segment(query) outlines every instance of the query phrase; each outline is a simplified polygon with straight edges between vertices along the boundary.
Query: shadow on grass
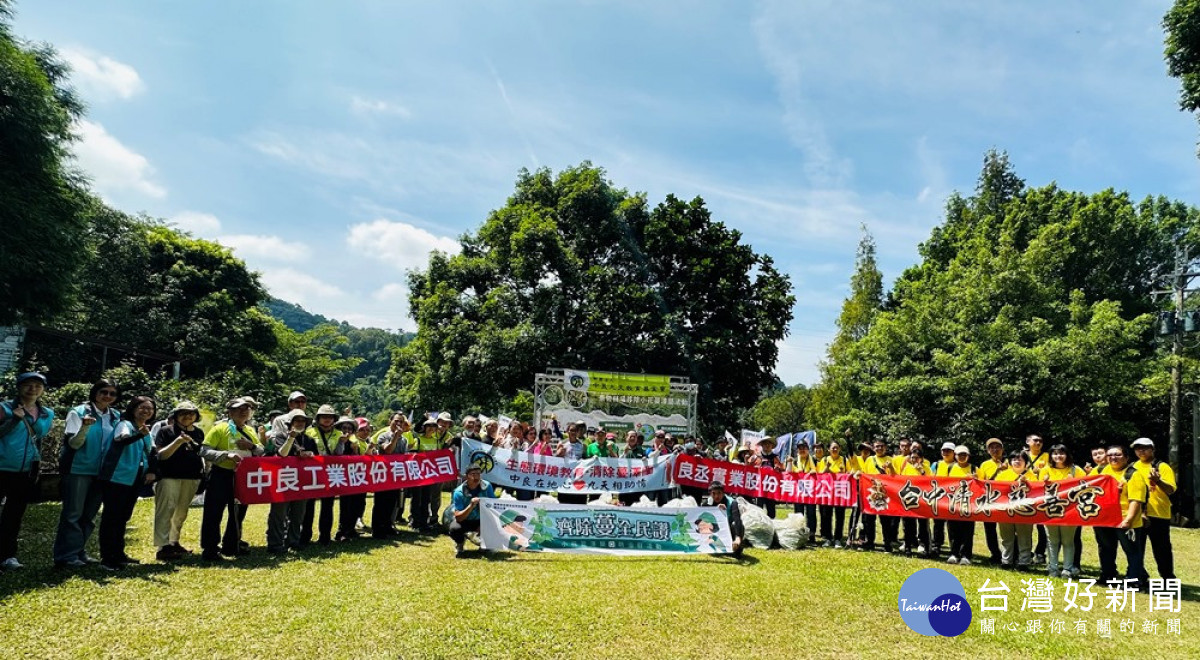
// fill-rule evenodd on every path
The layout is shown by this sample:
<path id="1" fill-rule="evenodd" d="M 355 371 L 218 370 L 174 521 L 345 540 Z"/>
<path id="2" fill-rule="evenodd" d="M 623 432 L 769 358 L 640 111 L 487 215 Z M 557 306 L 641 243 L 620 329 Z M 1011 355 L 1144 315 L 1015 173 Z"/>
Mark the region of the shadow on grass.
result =
<path id="1" fill-rule="evenodd" d="M 305 548 L 282 555 L 270 554 L 264 547 L 256 546 L 243 555 L 212 561 L 202 559 L 198 550 L 192 554 L 171 562 L 151 561 L 126 567 L 118 571 L 108 571 L 97 565 L 79 569 L 55 568 L 42 560 L 31 561 L 25 568 L 16 571 L 0 572 L 0 604 L 19 594 L 56 587 L 75 577 L 101 585 L 130 580 L 160 581 L 164 577 L 185 568 L 198 568 L 252 570 L 276 567 L 291 562 L 327 561 L 349 554 L 366 554 L 377 550 L 404 545 L 431 547 L 442 534 L 420 534 L 409 531 L 398 531 L 394 537 L 384 540 L 366 536 L 354 540 L 335 542 L 328 545 L 311 544 Z M 49 525 L 50 521 L 27 516 L 29 535 L 44 543 L 53 537 L 53 529 L 40 529 Z"/>

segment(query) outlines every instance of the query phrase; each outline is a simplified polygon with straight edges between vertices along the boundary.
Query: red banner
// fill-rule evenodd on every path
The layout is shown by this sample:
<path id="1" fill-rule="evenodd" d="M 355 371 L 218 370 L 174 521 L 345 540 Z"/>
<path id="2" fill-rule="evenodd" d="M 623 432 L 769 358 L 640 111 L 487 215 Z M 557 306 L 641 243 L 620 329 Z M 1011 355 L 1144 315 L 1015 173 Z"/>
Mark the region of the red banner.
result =
<path id="1" fill-rule="evenodd" d="M 849 474 L 806 474 L 778 471 L 771 468 L 749 466 L 680 454 L 676 456 L 673 478 L 676 483 L 686 486 L 708 488 L 712 481 L 719 481 L 723 483 L 728 494 L 752 497 L 762 497 L 781 502 L 791 503 L 851 506 L 855 504 L 855 481 Z"/>
<path id="2" fill-rule="evenodd" d="M 247 458 L 242 460 L 235 473 L 235 490 L 237 499 L 244 504 L 275 503 L 295 500 L 331 497 L 428 485 L 457 479 L 456 457 L 451 449 L 395 455 L 359 456 L 318 456 L 310 458 L 272 457 Z"/>
<path id="3" fill-rule="evenodd" d="M 1120 484 L 1108 475 L 1058 481 L 990 481 L 947 477 L 862 475 L 860 484 L 864 513 L 895 516 L 1006 523 L 1095 526 L 1116 527 L 1123 518 L 1119 500 Z"/>

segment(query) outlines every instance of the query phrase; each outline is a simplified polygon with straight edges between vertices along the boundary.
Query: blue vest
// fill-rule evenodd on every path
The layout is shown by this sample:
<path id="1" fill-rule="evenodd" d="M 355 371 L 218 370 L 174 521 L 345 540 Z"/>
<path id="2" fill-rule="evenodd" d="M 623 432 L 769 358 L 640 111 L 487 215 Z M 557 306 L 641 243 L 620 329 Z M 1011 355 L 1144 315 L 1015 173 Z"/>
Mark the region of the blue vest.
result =
<path id="1" fill-rule="evenodd" d="M 25 421 L 16 419 L 13 415 L 13 400 L 0 403 L 0 407 L 4 414 L 4 420 L 1 424 L 8 427 L 11 422 L 16 422 L 0 439 L 0 471 L 11 472 L 30 472 L 34 463 L 41 460 L 40 441 L 49 433 L 53 418 L 53 411 L 41 405 L 38 420 L 33 423 L 33 435 L 30 434 L 29 426 Z"/>
<path id="2" fill-rule="evenodd" d="M 128 486 L 135 486 L 138 476 L 145 473 L 149 465 L 152 442 L 148 434 L 137 438 L 129 444 L 119 445 L 114 441 L 110 445 L 104 457 L 99 476 L 100 479 Z M 121 421 L 114 434 L 114 440 L 124 435 L 128 436 L 138 433 L 130 421 Z"/>
<path id="3" fill-rule="evenodd" d="M 102 414 L 95 410 L 91 404 L 83 404 L 72 410 L 82 418 L 92 411 L 97 420 L 89 429 L 83 445 L 78 449 L 71 448 L 68 442 L 63 441 L 60 456 L 60 472 L 74 475 L 95 476 L 99 474 L 102 462 L 110 446 L 116 428 L 120 421 L 119 413 L 113 408 Z M 110 423 L 110 431 L 106 434 L 99 418 L 108 416 Z M 63 468 L 69 468 L 69 472 Z"/>

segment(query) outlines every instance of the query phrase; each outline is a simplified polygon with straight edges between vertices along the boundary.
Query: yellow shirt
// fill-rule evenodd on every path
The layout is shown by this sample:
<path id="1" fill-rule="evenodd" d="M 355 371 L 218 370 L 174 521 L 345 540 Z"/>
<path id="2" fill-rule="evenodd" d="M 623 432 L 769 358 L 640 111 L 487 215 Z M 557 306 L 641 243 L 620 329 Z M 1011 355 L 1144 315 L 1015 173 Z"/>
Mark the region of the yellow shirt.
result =
<path id="1" fill-rule="evenodd" d="M 797 456 L 794 463 L 791 468 L 791 472 L 798 473 L 813 473 L 817 472 L 816 464 L 811 456 L 804 458 Z"/>
<path id="2" fill-rule="evenodd" d="M 1038 472 L 1038 479 L 1045 481 L 1048 476 L 1050 481 L 1058 481 L 1085 476 L 1081 468 L 1073 466 L 1066 468 L 1059 468 L 1048 466 Z"/>
<path id="3" fill-rule="evenodd" d="M 903 454 L 899 454 L 891 458 L 894 471 L 898 474 L 902 472 L 902 469 L 907 462 L 907 456 Z"/>
<path id="4" fill-rule="evenodd" d="M 965 467 L 960 466 L 957 462 L 954 465 L 950 466 L 947 476 L 963 478 L 974 476 L 974 470 L 969 464 Z"/>
<path id="5" fill-rule="evenodd" d="M 306 434 L 314 440 L 317 447 L 317 453 L 320 455 L 332 455 L 336 449 L 337 443 L 341 436 L 341 431 L 332 428 L 327 432 L 322 432 L 320 428 L 316 426 L 311 426 L 306 430 Z"/>
<path id="6" fill-rule="evenodd" d="M 881 457 L 873 456 L 866 459 L 863 463 L 863 473 L 868 474 L 887 474 L 886 468 L 892 460 L 890 456 Z"/>
<path id="7" fill-rule="evenodd" d="M 205 435 L 204 444 L 211 448 L 221 452 L 238 451 L 245 452 L 237 447 L 237 440 L 246 439 L 236 428 L 233 422 L 225 419 L 214 424 L 212 428 Z M 253 427 L 247 424 L 241 429 L 256 446 L 256 452 L 261 454 L 261 444 Z M 223 458 L 214 464 L 219 467 L 231 470 L 236 469 L 237 464 L 227 458 Z"/>
<path id="8" fill-rule="evenodd" d="M 1164 519 L 1171 519 L 1171 506 L 1169 495 L 1161 488 L 1154 486 L 1149 486 L 1149 500 L 1146 510 L 1146 515 L 1153 518 Z M 1159 481 L 1172 487 L 1176 487 L 1176 476 L 1168 463 L 1164 462 L 1158 466 L 1159 476 Z M 1134 465 L 1139 473 L 1144 477 L 1148 485 L 1150 469 L 1154 466 L 1150 463 L 1144 463 L 1137 460 Z"/>
<path id="9" fill-rule="evenodd" d="M 1032 456 L 1032 452 L 1030 452 L 1031 456 L 1030 469 L 1034 470 L 1035 473 L 1040 473 L 1040 471 L 1048 466 L 1050 457 L 1048 452 L 1044 451 L 1037 456 Z"/>
<path id="10" fill-rule="evenodd" d="M 949 469 L 956 463 L 939 460 L 934 472 L 934 476 L 944 477 L 949 476 Z"/>
<path id="11" fill-rule="evenodd" d="M 851 472 L 860 472 L 865 473 L 866 462 L 870 459 L 864 459 L 857 455 L 856 455 L 849 458 L 849 466 Z"/>
<path id="12" fill-rule="evenodd" d="M 898 473 L 904 476 L 930 476 L 930 471 L 929 467 L 924 461 L 919 466 L 906 461 L 901 467 Z"/>
<path id="13" fill-rule="evenodd" d="M 997 480 L 997 476 L 1003 469 L 999 463 L 991 459 L 982 462 L 977 471 L 977 475 L 980 479 L 989 480 Z"/>
<path id="14" fill-rule="evenodd" d="M 1111 476 L 1121 484 L 1120 499 L 1120 504 L 1123 515 L 1127 513 L 1130 501 L 1138 501 L 1146 503 L 1148 498 L 1148 484 L 1141 472 L 1135 470 L 1131 478 L 1126 483 L 1125 476 L 1125 470 L 1115 470 L 1112 465 L 1107 465 L 1101 474 Z M 1131 522 L 1130 528 L 1140 528 L 1142 524 L 1142 513 L 1138 513 Z"/>
<path id="15" fill-rule="evenodd" d="M 1017 481 L 1021 474 L 1025 474 L 1027 479 L 1029 478 L 1028 471 L 1019 474 L 1010 467 L 1006 467 L 999 472 L 994 478 L 993 481 L 1013 482 Z"/>
<path id="16" fill-rule="evenodd" d="M 819 471 L 835 474 L 853 472 L 854 458 L 847 459 L 846 457 L 840 457 L 836 460 L 831 456 L 827 456 L 822 461 L 819 467 Z"/>

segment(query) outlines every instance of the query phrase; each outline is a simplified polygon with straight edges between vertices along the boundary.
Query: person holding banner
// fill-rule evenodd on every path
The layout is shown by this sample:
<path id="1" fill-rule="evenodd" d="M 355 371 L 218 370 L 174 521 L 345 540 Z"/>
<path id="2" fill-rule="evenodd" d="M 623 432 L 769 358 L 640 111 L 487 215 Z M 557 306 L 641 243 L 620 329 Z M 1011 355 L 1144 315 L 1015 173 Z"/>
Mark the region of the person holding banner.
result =
<path id="1" fill-rule="evenodd" d="M 42 441 L 50 432 L 54 416 L 53 410 L 41 403 L 47 382 L 45 376 L 37 372 L 25 372 L 16 377 L 17 397 L 0 403 L 0 498 L 6 502 L 0 510 L 0 570 L 15 570 L 24 568 L 17 558 L 18 538 L 27 505 L 33 494 L 40 469 Z"/>
<path id="2" fill-rule="evenodd" d="M 440 508 L 441 490 L 440 483 L 412 488 L 411 520 L 413 529 L 424 534 L 432 533 L 433 529 L 436 524 L 436 510 Z M 437 434 L 438 422 L 435 418 L 427 418 L 422 425 L 422 433 L 416 439 L 414 450 L 419 453 L 441 449 Z"/>
<path id="3" fill-rule="evenodd" d="M 371 524 L 372 536 L 377 539 L 390 539 L 398 534 L 394 526 L 396 522 L 397 510 L 403 511 L 403 489 L 377 491 L 374 496 Z M 408 453 L 408 444 L 410 423 L 403 413 L 393 413 L 388 427 L 381 433 L 376 436 L 376 445 L 378 454 L 388 456 Z"/>
<path id="4" fill-rule="evenodd" d="M 1137 581 L 1140 589 L 1146 590 L 1148 586 L 1144 565 L 1145 536 L 1139 535 L 1136 531 L 1143 526 L 1143 510 L 1149 498 L 1149 485 L 1144 475 L 1131 465 L 1127 449 L 1120 445 L 1112 445 L 1106 451 L 1108 464 L 1101 473 L 1112 477 L 1121 484 L 1120 503 L 1124 516 L 1118 527 L 1095 527 L 1101 572 L 1099 584 L 1106 584 L 1118 578 L 1116 559 L 1118 545 L 1126 556 L 1127 568 L 1125 579 Z"/>
<path id="5" fill-rule="evenodd" d="M 819 507 L 821 535 L 824 540 L 824 546 L 839 549 L 844 548 L 844 529 L 846 506 L 823 505 Z M 818 472 L 833 474 L 844 474 L 852 471 L 851 462 L 842 454 L 841 443 L 835 440 L 829 444 L 829 453 L 818 467 Z M 832 546 L 829 545 L 832 538 Z M 831 526 L 833 533 L 831 537 Z"/>
<path id="6" fill-rule="evenodd" d="M 250 397 L 240 397 L 227 402 L 226 418 L 215 423 L 206 435 L 201 452 L 206 459 L 214 463 L 210 475 L 205 497 L 201 529 L 202 558 L 209 561 L 220 560 L 220 555 L 233 556 L 245 553 L 249 547 L 241 538 L 242 524 L 246 514 L 246 507 L 235 500 L 235 468 L 243 457 L 263 455 L 264 450 L 252 427 L 248 423 L 257 403 Z M 224 534 L 221 533 L 221 523 L 227 512 L 228 517 Z"/>
<path id="7" fill-rule="evenodd" d="M 1030 468 L 1037 476 L 1046 468 L 1049 461 L 1049 455 L 1043 451 L 1044 441 L 1038 434 L 1031 434 L 1026 437 L 1026 442 L 1030 457 Z M 1035 564 L 1044 564 L 1046 560 L 1045 554 L 1048 542 L 1048 537 L 1045 525 L 1036 525 L 1037 537 L 1034 559 Z"/>
<path id="8" fill-rule="evenodd" d="M 1033 559 L 1033 525 L 1008 522 L 997 523 L 997 529 L 1001 551 L 1001 566 L 1025 570 L 1031 566 Z M 1008 455 L 1007 466 L 994 476 L 994 481 L 1014 482 L 1028 479 L 1029 456 L 1024 450 L 1014 450 Z"/>
<path id="9" fill-rule="evenodd" d="M 315 423 L 305 432 L 314 440 L 319 455 L 334 455 L 340 433 L 334 427 L 338 417 L 334 408 L 327 403 L 319 407 L 314 417 Z M 335 497 L 319 498 L 321 511 L 318 523 L 320 545 L 327 545 L 332 542 L 332 535 L 334 520 Z M 313 536 L 313 524 L 316 517 L 317 500 L 311 499 L 306 501 L 305 521 L 301 539 L 303 546 L 311 543 Z"/>
<path id="10" fill-rule="evenodd" d="M 779 457 L 774 451 L 776 440 L 770 437 L 764 437 L 757 443 L 761 453 L 753 460 L 758 467 L 767 467 L 780 472 L 784 471 L 784 466 Z M 776 502 L 772 499 L 765 497 L 761 497 L 757 499 L 757 504 L 765 510 L 769 518 L 776 519 Z M 666 440 L 671 440 L 670 434 Z"/>
<path id="11" fill-rule="evenodd" d="M 453 491 L 451 501 L 454 519 L 450 525 L 448 533 L 455 544 L 455 558 L 461 558 L 464 554 L 464 542 L 469 532 L 479 533 L 480 529 L 479 503 L 481 499 L 495 498 L 495 490 L 491 483 L 483 480 L 481 467 L 473 463 L 467 469 L 464 482 Z"/>
<path id="12" fill-rule="evenodd" d="M 1075 548 L 1078 526 L 1055 525 L 1047 525 L 1049 549 L 1047 572 L 1049 577 L 1060 577 L 1065 578 L 1078 577 L 1079 569 L 1075 562 Z M 1075 467 L 1064 444 L 1055 444 L 1049 451 L 1050 461 L 1046 467 L 1040 471 L 1039 476 L 1043 482 L 1061 481 L 1085 476 L 1082 470 Z M 1062 555 L 1062 567 L 1060 572 L 1059 558 L 1060 550 Z"/>
<path id="13" fill-rule="evenodd" d="M 997 475 L 1005 468 L 1004 449 L 1002 441 L 998 438 L 993 437 L 986 441 L 985 448 L 989 455 L 989 459 L 980 464 L 977 474 L 982 480 L 995 480 Z M 983 524 L 987 546 L 990 554 L 990 563 L 997 566 L 1001 563 L 1001 552 L 997 534 L 996 522 L 984 522 Z"/>
<path id="14" fill-rule="evenodd" d="M 585 456 L 588 458 L 614 458 L 618 455 L 615 446 L 615 434 L 600 432 L 596 434 L 596 439 L 592 444 L 588 445 Z"/>
<path id="15" fill-rule="evenodd" d="M 796 456 L 787 458 L 788 471 L 799 474 L 814 474 L 818 472 L 817 464 L 810 455 L 808 443 L 802 440 L 796 444 Z M 795 503 L 793 507 L 794 513 L 804 513 L 807 527 L 811 530 L 817 530 L 816 504 L 807 504 Z M 827 545 L 829 539 L 826 533 L 825 540 Z M 774 518 L 773 512 L 767 514 Z"/>
<path id="16" fill-rule="evenodd" d="M 369 423 L 364 419 L 360 420 L 343 415 L 334 425 L 340 434 L 334 452 L 335 456 L 350 456 L 363 455 L 367 453 L 368 444 L 366 439 L 369 435 Z M 339 501 L 338 528 L 334 540 L 340 542 L 359 538 L 356 523 L 365 510 L 366 493 L 360 493 L 351 495 L 343 495 Z"/>
<path id="17" fill-rule="evenodd" d="M 941 458 L 930 466 L 932 476 L 944 478 L 949 476 L 949 471 L 955 463 L 954 450 L 956 446 L 953 442 L 944 442 L 940 449 Z M 946 519 L 935 519 L 933 523 L 931 556 L 936 557 L 940 555 L 946 540 Z"/>
<path id="18" fill-rule="evenodd" d="M 917 555 L 923 557 L 927 555 L 930 544 L 928 520 L 923 518 L 904 517 L 902 521 L 903 527 L 903 551 L 905 555 L 911 557 L 915 549 Z M 931 470 L 925 461 L 920 443 L 911 443 L 908 459 L 901 468 L 899 472 L 900 476 L 928 476 Z"/>
<path id="19" fill-rule="evenodd" d="M 875 549 L 876 533 L 876 518 L 882 530 L 884 552 L 892 553 L 898 534 L 898 521 L 895 516 L 863 514 L 865 540 L 864 549 L 871 550 Z M 865 474 L 887 475 L 894 474 L 894 465 L 892 457 L 888 453 L 888 444 L 882 439 L 876 438 L 873 443 L 874 455 L 867 459 L 864 470 Z"/>
<path id="20" fill-rule="evenodd" d="M 268 552 L 279 555 L 285 554 L 289 548 L 297 551 L 301 546 L 301 538 L 307 504 L 307 499 L 270 503 L 266 539 Z M 272 431 L 265 448 L 265 455 L 269 456 L 311 458 L 317 454 L 317 444 L 306 432 L 311 422 L 303 408 L 293 408 L 290 412 L 280 416 L 286 429 L 282 432 Z"/>
<path id="21" fill-rule="evenodd" d="M 971 560 L 975 527 L 975 522 L 970 520 L 952 520 L 947 522 L 947 529 L 950 539 L 950 554 L 946 562 L 952 564 L 971 565 Z M 965 445 L 957 445 L 954 450 L 956 462 L 950 469 L 948 475 L 951 479 L 966 480 L 975 479 L 975 471 L 970 462 L 970 451 Z"/>
<path id="22" fill-rule="evenodd" d="M 740 559 L 744 546 L 744 526 L 737 501 L 725 495 L 723 482 L 713 481 L 709 487 L 709 506 L 715 506 L 723 512 L 729 524 L 730 534 L 732 538 L 732 554 Z"/>

